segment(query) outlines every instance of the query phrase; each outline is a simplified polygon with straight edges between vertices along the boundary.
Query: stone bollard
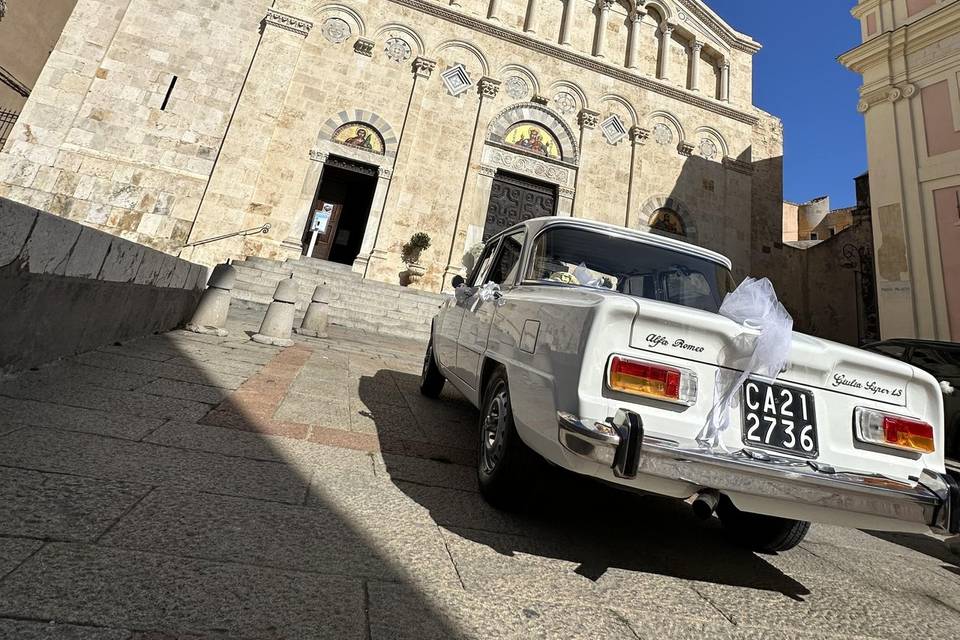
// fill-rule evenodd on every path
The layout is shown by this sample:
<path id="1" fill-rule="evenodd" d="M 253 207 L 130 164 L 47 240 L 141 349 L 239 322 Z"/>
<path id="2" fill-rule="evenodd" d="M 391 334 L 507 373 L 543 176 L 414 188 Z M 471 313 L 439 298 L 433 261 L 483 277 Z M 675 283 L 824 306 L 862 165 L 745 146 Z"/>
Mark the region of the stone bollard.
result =
<path id="1" fill-rule="evenodd" d="M 192 332 L 223 337 L 229 335 L 225 327 L 231 301 L 231 292 L 236 282 L 237 276 L 236 269 L 228 262 L 215 267 L 207 283 L 207 287 L 191 320 L 184 328 Z"/>
<path id="2" fill-rule="evenodd" d="M 311 302 L 302 321 L 301 326 L 294 330 L 299 334 L 319 338 L 327 337 L 328 313 L 328 300 L 327 289 L 325 285 L 318 285 L 315 289 L 312 296 Z"/>
<path id="3" fill-rule="evenodd" d="M 299 290 L 297 283 L 292 277 L 279 282 L 258 333 L 252 336 L 252 340 L 259 343 L 285 347 L 294 344 L 291 335 L 295 314 L 296 302 Z"/>
<path id="4" fill-rule="evenodd" d="M 958 535 L 953 537 L 946 540 L 945 544 L 950 551 L 960 559 L 960 535 Z"/>

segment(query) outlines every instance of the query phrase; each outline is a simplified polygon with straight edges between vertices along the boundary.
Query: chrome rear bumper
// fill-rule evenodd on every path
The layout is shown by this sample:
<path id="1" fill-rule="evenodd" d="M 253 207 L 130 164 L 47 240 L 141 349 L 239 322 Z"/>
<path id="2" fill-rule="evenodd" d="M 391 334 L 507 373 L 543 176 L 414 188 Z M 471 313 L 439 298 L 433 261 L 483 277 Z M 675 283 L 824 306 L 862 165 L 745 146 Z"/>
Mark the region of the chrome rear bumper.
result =
<path id="1" fill-rule="evenodd" d="M 559 440 L 566 449 L 579 457 L 611 467 L 618 478 L 650 476 L 686 482 L 700 488 L 757 496 L 818 507 L 834 509 L 924 525 L 943 533 L 960 533 L 960 486 L 949 476 L 925 470 L 917 482 L 912 484 L 884 477 L 834 468 L 811 461 L 802 461 L 750 450 L 727 452 L 702 448 L 696 441 L 682 442 L 643 435 L 642 421 L 634 412 L 620 411 L 617 416 L 600 423 L 558 411 Z"/>

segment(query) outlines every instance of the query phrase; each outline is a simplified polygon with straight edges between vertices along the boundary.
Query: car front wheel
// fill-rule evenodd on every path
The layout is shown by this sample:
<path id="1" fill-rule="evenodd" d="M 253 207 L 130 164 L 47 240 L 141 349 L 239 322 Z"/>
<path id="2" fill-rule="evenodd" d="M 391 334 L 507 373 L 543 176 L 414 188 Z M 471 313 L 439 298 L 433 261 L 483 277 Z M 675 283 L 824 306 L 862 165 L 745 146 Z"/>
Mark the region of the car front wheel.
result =
<path id="1" fill-rule="evenodd" d="M 502 368 L 498 368 L 491 376 L 486 386 L 479 424 L 478 477 L 480 492 L 489 504 L 497 508 L 511 510 L 519 508 L 530 490 L 527 480 L 529 471 L 536 461 L 533 453 L 522 441 L 516 432 L 506 375 Z"/>
<path id="2" fill-rule="evenodd" d="M 424 358 L 420 382 L 420 391 L 422 395 L 431 398 L 438 398 L 445 384 L 445 379 L 436 363 L 433 347 L 433 340 L 431 335 Z"/>
<path id="3" fill-rule="evenodd" d="M 774 553 L 790 550 L 799 544 L 809 532 L 810 522 L 801 521 L 745 512 L 737 509 L 727 497 L 723 496 L 717 508 L 717 512 L 724 527 L 735 542 L 752 550 L 764 553 Z"/>

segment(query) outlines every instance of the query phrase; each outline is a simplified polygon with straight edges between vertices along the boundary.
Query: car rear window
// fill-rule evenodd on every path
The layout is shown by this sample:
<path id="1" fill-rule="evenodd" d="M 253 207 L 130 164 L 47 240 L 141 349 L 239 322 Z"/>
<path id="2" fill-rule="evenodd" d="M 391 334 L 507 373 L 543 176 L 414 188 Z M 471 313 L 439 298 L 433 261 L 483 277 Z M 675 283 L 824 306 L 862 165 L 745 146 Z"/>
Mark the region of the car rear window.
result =
<path id="1" fill-rule="evenodd" d="M 960 348 L 920 346 L 914 346 L 911 357 L 911 364 L 928 372 L 939 379 L 952 378 L 960 378 Z"/>
<path id="2" fill-rule="evenodd" d="M 558 227 L 545 231 L 535 241 L 526 279 L 580 286 L 588 286 L 615 290 L 632 296 L 663 301 L 716 313 L 726 294 L 736 287 L 727 267 L 710 260 L 626 238 L 569 227 Z"/>

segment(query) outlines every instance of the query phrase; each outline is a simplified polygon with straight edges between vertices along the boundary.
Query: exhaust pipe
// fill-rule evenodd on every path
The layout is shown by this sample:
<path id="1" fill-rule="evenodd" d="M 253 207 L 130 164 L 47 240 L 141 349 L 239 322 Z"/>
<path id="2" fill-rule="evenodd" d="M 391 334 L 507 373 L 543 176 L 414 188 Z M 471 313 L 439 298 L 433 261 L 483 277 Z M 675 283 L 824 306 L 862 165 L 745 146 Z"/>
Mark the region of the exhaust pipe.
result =
<path id="1" fill-rule="evenodd" d="M 700 520 L 707 520 L 712 516 L 719 502 L 720 494 L 717 490 L 711 489 L 706 489 L 699 492 L 691 505 L 694 513 Z"/>

